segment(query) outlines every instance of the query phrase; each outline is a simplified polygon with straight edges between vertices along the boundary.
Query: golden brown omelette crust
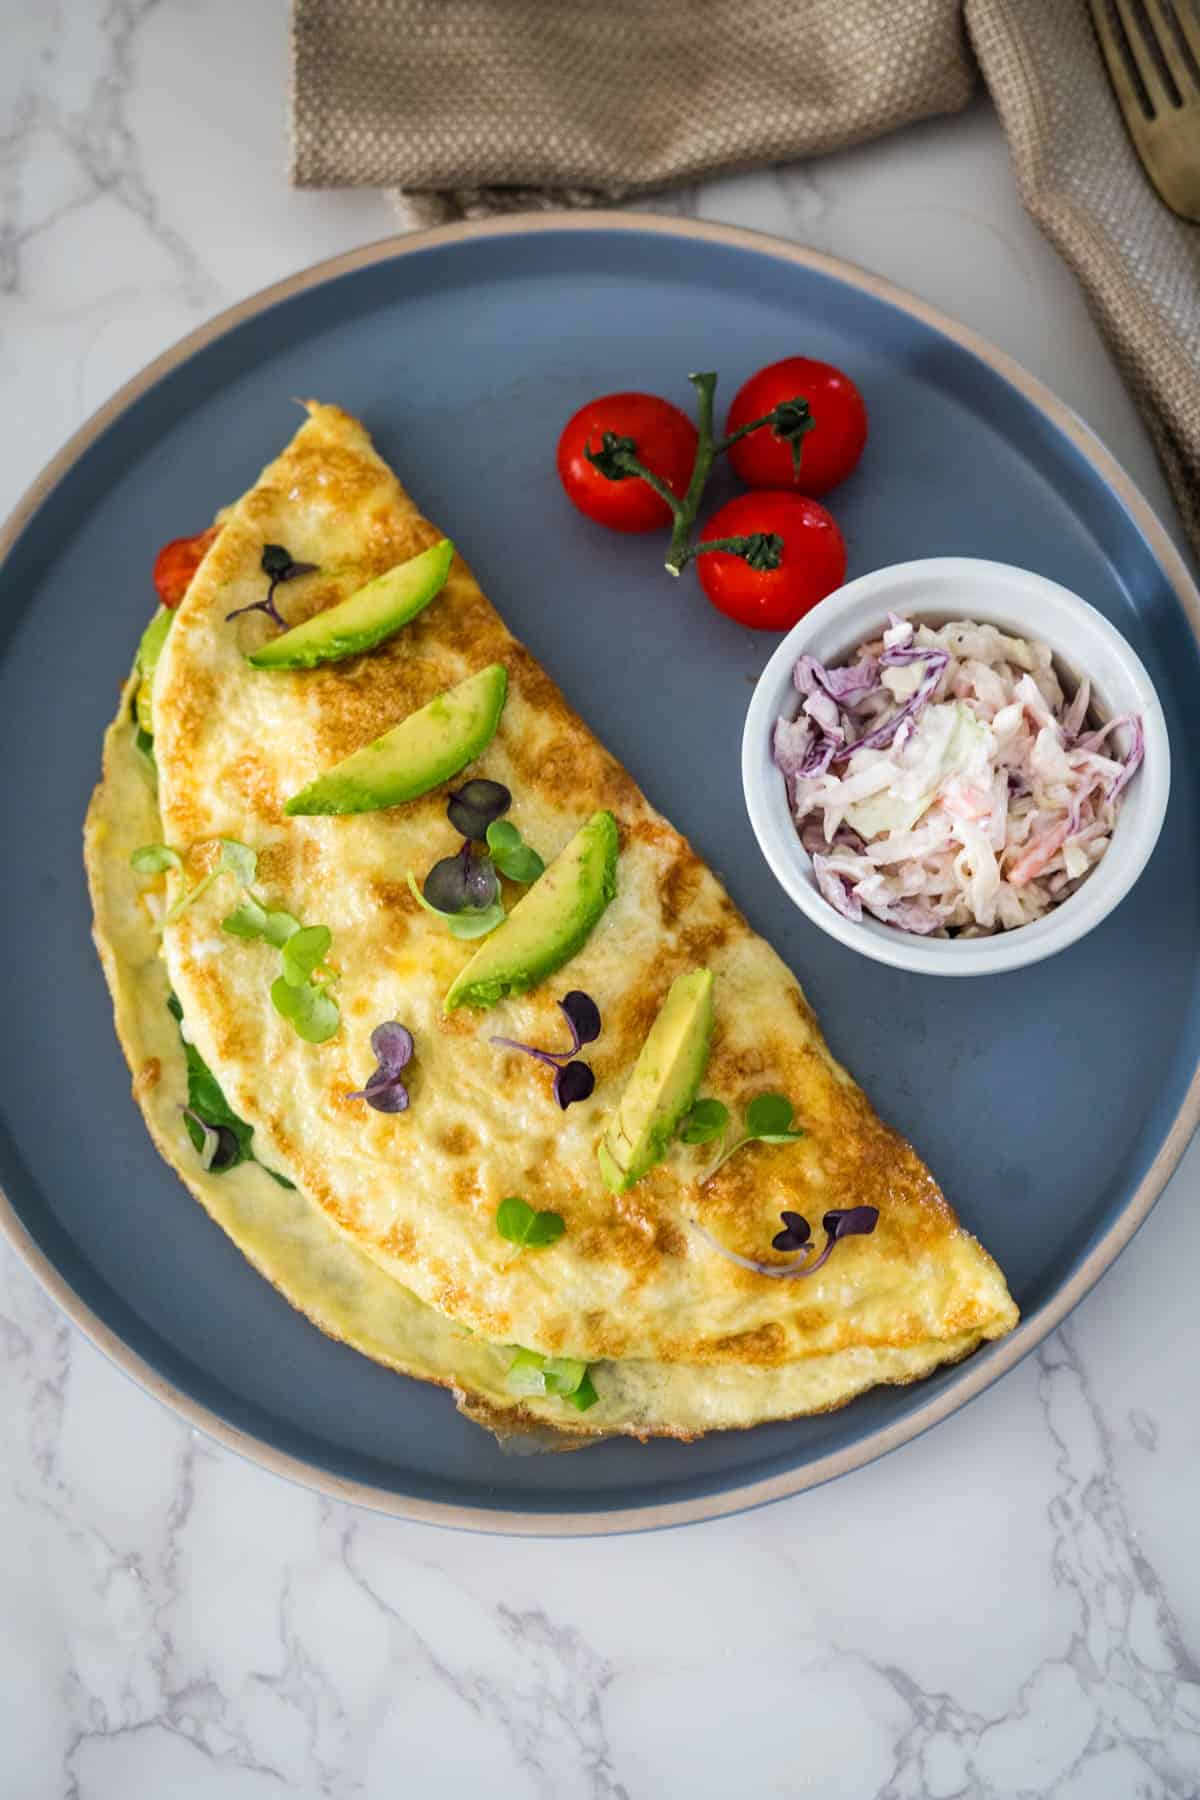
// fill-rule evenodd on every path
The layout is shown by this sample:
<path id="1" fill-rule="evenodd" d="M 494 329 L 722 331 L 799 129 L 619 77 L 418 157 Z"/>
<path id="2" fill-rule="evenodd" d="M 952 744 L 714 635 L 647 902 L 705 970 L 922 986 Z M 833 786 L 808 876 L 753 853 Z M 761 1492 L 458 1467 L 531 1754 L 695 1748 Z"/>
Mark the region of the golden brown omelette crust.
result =
<path id="1" fill-rule="evenodd" d="M 253 1072 L 265 1062 L 260 1017 L 225 1004 L 230 957 L 202 958 L 197 915 L 187 914 L 168 943 L 223 1069 L 229 1069 L 243 1110 L 257 1117 L 280 1157 L 336 1223 L 434 1304 L 495 1340 L 523 1331 L 523 1341 L 592 1358 L 652 1355 L 663 1360 L 768 1366 L 850 1345 L 906 1346 L 975 1329 L 988 1336 L 1009 1328 L 1016 1316 L 991 1261 L 962 1230 L 929 1172 L 832 1058 L 795 979 L 752 932 L 700 859 L 578 718 L 549 677 L 506 629 L 457 555 L 445 590 L 410 626 L 370 654 L 306 672 L 266 676 L 314 734 L 308 760 L 322 769 L 371 740 L 470 670 L 498 660 L 509 670 L 509 701 L 485 768 L 530 801 L 559 844 L 599 807 L 613 811 L 621 838 L 618 899 L 561 986 L 584 986 L 601 1001 L 605 1030 L 589 1052 L 597 1094 L 561 1123 L 537 1067 L 483 1051 L 487 1017 L 433 1014 L 412 1072 L 410 1121 L 445 1100 L 430 1066 L 520 1097 L 526 1116 L 521 1143 L 505 1145 L 504 1188 L 563 1213 L 569 1252 L 513 1263 L 491 1224 L 498 1149 L 473 1142 L 470 1116 L 438 1123 L 423 1146 L 379 1116 L 354 1125 L 353 1156 L 331 1158 L 286 1094 L 274 1097 Z M 221 699 L 201 657 L 188 657 L 190 635 L 210 631 L 213 606 L 248 590 L 263 543 L 291 507 L 319 504 L 357 521 L 353 567 L 288 587 L 288 622 L 297 624 L 440 537 L 377 458 L 361 426 L 334 408 L 314 407 L 308 424 L 228 520 L 174 625 L 166 656 L 188 676 L 169 680 L 165 713 L 172 842 L 204 836 L 216 816 L 210 762 L 184 752 L 204 739 Z M 600 1181 L 591 1150 L 672 980 L 700 964 L 717 973 L 717 1020 L 704 1087 L 739 1115 L 757 1092 L 787 1093 L 807 1134 L 801 1145 L 755 1146 L 701 1187 L 706 1152 L 675 1151 L 628 1195 L 612 1197 Z M 428 981 L 428 959 L 446 958 L 442 991 L 467 954 L 421 914 L 401 877 L 415 841 L 428 862 L 456 847 L 440 791 L 399 810 L 370 815 L 372 970 L 383 957 L 406 982 Z M 259 876 L 279 892 L 334 876 L 357 821 L 287 821 L 269 742 L 237 735 L 215 785 L 242 809 L 242 836 L 263 844 Z M 822 1279 L 774 1283 L 716 1257 L 687 1226 L 693 1217 L 742 1255 L 762 1256 L 784 1207 L 806 1213 L 816 1230 L 827 1205 L 878 1206 L 877 1233 L 843 1242 Z M 361 1026 L 305 1056 L 315 1103 L 328 1118 L 346 1117 L 345 1093 L 361 1081 Z M 562 1029 L 552 983 L 518 1003 L 527 1041 L 557 1041 Z M 555 1291 L 550 1271 L 567 1259 L 597 1290 L 587 1308 Z M 353 1190 L 351 1164 L 363 1159 L 375 1195 L 393 1188 L 399 1219 Z M 435 1214 L 409 1200 L 417 1152 L 437 1191 Z M 272 628 L 257 614 L 236 625 L 242 650 L 266 639 Z M 589 1151 L 568 1161 L 560 1151 L 566 1131 L 591 1130 Z M 367 1019 L 347 976 L 342 1016 Z M 604 931 L 625 933 L 617 956 Z"/>

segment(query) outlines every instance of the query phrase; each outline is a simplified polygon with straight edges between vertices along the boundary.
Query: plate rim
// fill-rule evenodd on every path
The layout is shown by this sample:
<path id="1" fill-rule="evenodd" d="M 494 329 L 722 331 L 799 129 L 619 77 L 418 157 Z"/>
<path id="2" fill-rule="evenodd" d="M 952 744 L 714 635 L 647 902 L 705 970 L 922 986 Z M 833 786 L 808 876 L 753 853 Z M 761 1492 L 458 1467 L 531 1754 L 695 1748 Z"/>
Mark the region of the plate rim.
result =
<path id="1" fill-rule="evenodd" d="M 1118 1216 L 1051 1300 L 981 1358 L 967 1360 L 962 1376 L 904 1418 L 802 1467 L 691 1499 L 599 1510 L 519 1511 L 423 1499 L 348 1478 L 275 1447 L 227 1420 L 164 1377 L 89 1307 L 33 1239 L 0 1185 L 0 1235 L 77 1329 L 129 1378 L 190 1425 L 252 1463 L 317 1493 L 411 1521 L 499 1535 L 562 1537 L 602 1536 L 692 1523 L 736 1514 L 796 1494 L 869 1464 L 925 1432 L 995 1383 L 1049 1335 L 1097 1283 L 1145 1220 L 1200 1123 L 1200 1059 L 1169 1132 Z M 1153 508 L 1099 436 L 1038 377 L 971 327 L 891 281 L 844 259 L 763 232 L 716 222 L 613 209 L 511 214 L 391 235 L 318 262 L 248 295 L 189 332 L 120 386 L 74 433 L 34 478 L 0 527 L 0 567 L 44 503 L 91 445 L 150 388 L 204 347 L 284 300 L 369 266 L 430 249 L 493 238 L 594 231 L 679 238 L 751 252 L 822 274 L 893 306 L 971 353 L 1014 388 L 1071 442 L 1129 513 L 1170 583 L 1200 649 L 1200 595 L 1183 555 Z"/>

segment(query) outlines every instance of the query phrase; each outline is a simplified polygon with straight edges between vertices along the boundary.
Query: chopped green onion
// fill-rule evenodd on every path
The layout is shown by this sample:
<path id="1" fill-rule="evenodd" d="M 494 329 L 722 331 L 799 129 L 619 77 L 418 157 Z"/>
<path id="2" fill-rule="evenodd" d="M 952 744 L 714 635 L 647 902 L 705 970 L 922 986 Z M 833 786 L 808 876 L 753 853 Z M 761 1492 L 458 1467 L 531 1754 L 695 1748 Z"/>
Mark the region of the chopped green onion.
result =
<path id="1" fill-rule="evenodd" d="M 543 1357 L 534 1351 L 518 1348 L 510 1365 L 506 1377 L 506 1385 L 511 1393 L 524 1396 L 544 1395 L 547 1391 Z"/>
<path id="2" fill-rule="evenodd" d="M 582 1361 L 566 1358 L 546 1358 L 544 1366 L 546 1392 L 566 1398 L 575 1394 L 588 1373 L 587 1364 Z"/>
<path id="3" fill-rule="evenodd" d="M 594 1385 L 589 1371 L 585 1373 L 581 1381 L 574 1391 L 564 1396 L 568 1403 L 580 1412 L 585 1411 L 598 1402 L 600 1397 Z"/>

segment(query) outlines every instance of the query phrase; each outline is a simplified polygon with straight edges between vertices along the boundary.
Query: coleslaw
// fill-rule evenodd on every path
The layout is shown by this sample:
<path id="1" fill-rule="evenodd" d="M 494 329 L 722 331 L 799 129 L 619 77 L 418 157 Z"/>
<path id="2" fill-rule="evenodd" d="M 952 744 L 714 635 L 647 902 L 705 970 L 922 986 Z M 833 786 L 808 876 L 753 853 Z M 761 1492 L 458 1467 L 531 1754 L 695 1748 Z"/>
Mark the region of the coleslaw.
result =
<path id="1" fill-rule="evenodd" d="M 882 636 L 860 646 L 850 664 L 830 669 L 806 654 L 795 665 L 793 680 L 802 700 L 797 718 L 776 721 L 772 753 L 787 782 L 791 810 L 823 897 L 848 919 L 860 920 L 864 913 L 903 930 L 924 935 L 979 937 L 1031 923 L 1068 898 L 1103 857 L 1111 840 L 1122 795 L 1144 757 L 1141 717 L 1128 713 L 1098 725 L 1091 713 L 1091 688 L 1086 676 L 1068 701 L 1045 643 L 1006 635 L 991 625 L 958 620 L 934 629 L 891 614 Z M 1127 730 L 1128 747 L 1119 755 L 1113 734 Z"/>

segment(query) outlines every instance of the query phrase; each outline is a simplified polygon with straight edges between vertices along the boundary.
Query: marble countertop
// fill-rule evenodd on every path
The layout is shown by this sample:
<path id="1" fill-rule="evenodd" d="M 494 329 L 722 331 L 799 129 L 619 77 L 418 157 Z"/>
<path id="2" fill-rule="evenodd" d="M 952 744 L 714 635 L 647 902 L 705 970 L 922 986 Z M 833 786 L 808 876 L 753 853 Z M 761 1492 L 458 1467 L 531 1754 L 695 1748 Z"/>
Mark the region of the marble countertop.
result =
<path id="1" fill-rule="evenodd" d="M 66 1324 L 14 1256 L 0 1249 L 0 1789 L 7 1800 L 304 1796 L 501 1795 L 507 1800 L 707 1800 L 739 1793 L 903 1800 L 1053 1796 L 1066 1800 L 1160 1800 L 1200 1795 L 1200 1409 L 1197 1404 L 1200 1153 L 1194 1145 L 1143 1232 L 1066 1327 L 997 1387 L 923 1439 L 839 1483 L 739 1519 L 631 1539 L 549 1542 L 484 1539 L 400 1523 L 316 1498 L 222 1452 L 133 1387 Z M 387 200 L 377 193 L 292 194 L 286 185 L 284 7 L 236 0 L 9 0 L 0 61 L 0 516 L 73 429 L 141 364 L 210 314 L 271 280 L 393 229 Z M 982 100 L 969 112 L 812 165 L 711 182 L 656 205 L 772 231 L 844 256 L 897 280 L 978 328 L 1041 375 L 1097 429 L 1173 524 L 1149 445 L 1068 273 L 1021 212 L 997 121 Z"/>

